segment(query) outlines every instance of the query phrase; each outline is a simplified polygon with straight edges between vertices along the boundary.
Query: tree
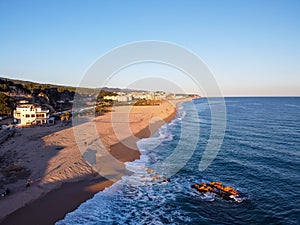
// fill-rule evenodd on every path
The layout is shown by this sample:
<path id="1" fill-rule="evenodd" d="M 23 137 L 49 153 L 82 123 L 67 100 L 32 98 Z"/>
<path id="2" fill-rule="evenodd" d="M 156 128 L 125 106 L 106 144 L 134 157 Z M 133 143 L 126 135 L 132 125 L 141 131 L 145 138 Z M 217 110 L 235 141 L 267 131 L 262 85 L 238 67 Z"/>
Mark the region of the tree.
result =
<path id="1" fill-rule="evenodd" d="M 119 95 L 116 93 L 104 90 L 100 90 L 100 91 L 97 98 L 98 101 L 103 101 L 105 96 L 115 96 Z"/>
<path id="2" fill-rule="evenodd" d="M 0 114 L 5 115 L 11 115 L 12 109 L 10 106 L 10 104 L 9 97 L 5 94 L 0 92 Z"/>

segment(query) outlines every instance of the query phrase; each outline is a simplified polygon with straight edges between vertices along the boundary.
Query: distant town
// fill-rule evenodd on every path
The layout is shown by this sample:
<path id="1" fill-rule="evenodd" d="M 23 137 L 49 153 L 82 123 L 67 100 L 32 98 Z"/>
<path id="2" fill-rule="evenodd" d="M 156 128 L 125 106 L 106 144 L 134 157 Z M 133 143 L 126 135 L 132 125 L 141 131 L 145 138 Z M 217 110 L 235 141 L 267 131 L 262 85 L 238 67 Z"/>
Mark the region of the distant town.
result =
<path id="1" fill-rule="evenodd" d="M 107 88 L 96 89 L 88 88 L 79 88 L 69 87 L 47 84 L 41 84 L 32 82 L 15 80 L 0 78 L 0 128 L 4 128 L 10 124 L 15 124 L 21 126 L 44 125 L 53 125 L 57 121 L 68 121 L 72 116 L 76 115 L 80 116 L 93 113 L 97 116 L 109 111 L 112 105 L 134 105 L 138 106 L 159 105 L 163 100 L 179 99 L 189 97 L 200 97 L 195 95 L 169 93 L 162 91 L 149 91 L 121 89 Z M 75 99 L 77 108 L 73 108 L 74 99 Z"/>

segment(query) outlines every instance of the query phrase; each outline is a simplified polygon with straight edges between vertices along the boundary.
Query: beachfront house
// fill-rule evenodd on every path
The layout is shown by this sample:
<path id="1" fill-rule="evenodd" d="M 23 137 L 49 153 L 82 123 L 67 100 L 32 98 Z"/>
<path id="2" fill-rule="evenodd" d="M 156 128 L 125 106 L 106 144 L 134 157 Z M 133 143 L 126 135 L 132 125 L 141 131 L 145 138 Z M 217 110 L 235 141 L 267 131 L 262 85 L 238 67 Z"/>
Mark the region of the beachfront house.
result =
<path id="1" fill-rule="evenodd" d="M 25 125 L 40 124 L 46 124 L 49 118 L 49 110 L 42 109 L 42 107 L 37 105 L 31 104 L 30 104 L 27 102 L 22 101 L 16 108 L 13 113 L 15 121 L 19 124 L 22 125 L 27 126 Z"/>

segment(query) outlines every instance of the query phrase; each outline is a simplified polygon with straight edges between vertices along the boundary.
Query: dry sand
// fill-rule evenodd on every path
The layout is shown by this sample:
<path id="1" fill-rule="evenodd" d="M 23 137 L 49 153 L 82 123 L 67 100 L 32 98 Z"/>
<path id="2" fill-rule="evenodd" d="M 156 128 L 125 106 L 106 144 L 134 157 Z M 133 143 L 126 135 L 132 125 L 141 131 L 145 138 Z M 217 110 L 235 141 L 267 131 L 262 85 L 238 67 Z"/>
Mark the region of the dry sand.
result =
<path id="1" fill-rule="evenodd" d="M 8 196 L 0 198 L 0 218 L 1 224 L 52 224 L 56 221 L 63 218 L 66 213 L 74 210 L 83 202 L 91 197 L 96 193 L 111 185 L 123 175 L 129 173 L 122 162 L 137 160 L 140 154 L 135 144 L 139 139 L 151 136 L 160 126 L 174 118 L 176 114 L 175 104 L 189 99 L 165 102 L 159 106 L 124 106 L 114 107 L 112 112 L 78 124 L 74 129 L 71 125 L 63 126 L 59 123 L 51 127 L 23 128 L 16 131 L 15 135 L 0 146 L 1 171 L 7 170 L 6 173 L 0 173 L 0 177 L 3 187 L 7 187 L 13 192 Z M 96 163 L 93 168 L 84 160 L 80 151 L 88 151 L 96 153 Z M 25 188 L 26 180 L 29 176 L 33 182 L 29 188 Z M 112 158 L 116 162 L 114 167 L 110 161 Z"/>

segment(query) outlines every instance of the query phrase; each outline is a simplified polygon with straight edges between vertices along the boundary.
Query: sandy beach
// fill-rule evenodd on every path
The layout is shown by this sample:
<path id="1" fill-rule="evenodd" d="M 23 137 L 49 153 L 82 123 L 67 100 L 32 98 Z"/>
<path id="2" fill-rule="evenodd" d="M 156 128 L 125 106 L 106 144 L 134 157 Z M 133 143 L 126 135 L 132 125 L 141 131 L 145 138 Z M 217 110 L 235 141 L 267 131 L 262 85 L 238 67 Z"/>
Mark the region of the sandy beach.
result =
<path id="1" fill-rule="evenodd" d="M 190 99 L 166 101 L 159 106 L 123 106 L 113 107 L 111 112 L 76 125 L 76 130 L 71 124 L 65 125 L 58 123 L 51 127 L 22 128 L 16 130 L 15 135 L 3 143 L 0 148 L 1 171 L 5 171 L 1 176 L 2 186 L 11 190 L 11 194 L 0 199 L 0 218 L 1 224 L 53 224 L 58 220 L 64 218 L 65 214 L 75 209 L 83 202 L 89 199 L 96 193 L 111 185 L 123 175 L 127 173 L 124 162 L 136 160 L 140 155 L 136 145 L 136 141 L 150 136 L 163 124 L 172 120 L 176 114 L 176 104 Z M 98 163 L 93 167 L 83 159 L 81 152 L 83 148 L 92 151 L 98 146 L 99 139 L 104 152 L 96 152 L 95 159 Z M 103 160 L 107 153 L 117 162 L 117 168 L 112 168 L 109 160 Z M 30 187 L 26 188 L 26 181 L 29 177 L 33 181 Z M 97 131 L 91 134 L 90 129 Z"/>

